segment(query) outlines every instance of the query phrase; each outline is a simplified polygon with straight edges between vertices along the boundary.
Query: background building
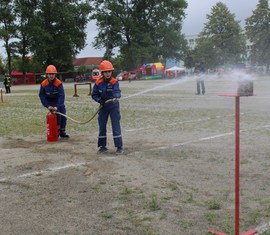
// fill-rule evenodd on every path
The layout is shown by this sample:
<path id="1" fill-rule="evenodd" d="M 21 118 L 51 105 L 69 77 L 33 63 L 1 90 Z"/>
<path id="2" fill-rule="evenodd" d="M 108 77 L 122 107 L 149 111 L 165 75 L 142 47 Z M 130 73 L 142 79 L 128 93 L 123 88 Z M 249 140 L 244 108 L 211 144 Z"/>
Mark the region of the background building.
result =
<path id="1" fill-rule="evenodd" d="M 199 36 L 199 34 L 196 34 L 192 35 L 185 35 L 185 39 L 187 40 L 188 46 L 189 48 L 193 50 L 196 47 Z M 248 58 L 249 58 L 251 52 L 252 44 L 247 38 L 246 42 L 246 46 L 247 54 L 245 60 L 246 61 L 242 61 L 247 65 L 250 65 L 250 62 Z M 245 31 L 242 32 L 245 33 Z"/>

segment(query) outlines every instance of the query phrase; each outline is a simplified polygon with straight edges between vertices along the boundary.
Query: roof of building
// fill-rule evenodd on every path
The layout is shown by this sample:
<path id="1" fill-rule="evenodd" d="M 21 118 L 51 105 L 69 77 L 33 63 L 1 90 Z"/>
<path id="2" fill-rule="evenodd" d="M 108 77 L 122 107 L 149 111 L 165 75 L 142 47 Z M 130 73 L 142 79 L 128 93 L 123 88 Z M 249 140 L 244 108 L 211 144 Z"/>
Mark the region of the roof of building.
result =
<path id="1" fill-rule="evenodd" d="M 93 66 L 98 65 L 102 62 L 103 58 L 104 57 L 86 57 L 84 58 L 74 58 L 73 61 L 73 66 Z"/>

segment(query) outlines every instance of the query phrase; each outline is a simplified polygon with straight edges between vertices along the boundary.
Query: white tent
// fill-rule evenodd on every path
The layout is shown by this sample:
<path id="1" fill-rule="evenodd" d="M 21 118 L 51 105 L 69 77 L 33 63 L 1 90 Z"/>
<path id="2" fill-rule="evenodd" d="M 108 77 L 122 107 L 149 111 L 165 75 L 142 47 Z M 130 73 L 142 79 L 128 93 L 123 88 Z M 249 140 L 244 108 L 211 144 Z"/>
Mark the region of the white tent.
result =
<path id="1" fill-rule="evenodd" d="M 168 69 L 165 70 L 167 71 L 185 71 L 185 68 L 184 67 L 180 67 L 174 66 Z"/>
<path id="2" fill-rule="evenodd" d="M 186 69 L 184 67 L 180 67 L 174 66 L 170 68 L 169 68 L 164 71 L 168 72 L 166 71 L 170 72 L 174 72 L 175 73 L 175 77 L 177 77 L 177 73 L 180 72 L 184 72 Z"/>

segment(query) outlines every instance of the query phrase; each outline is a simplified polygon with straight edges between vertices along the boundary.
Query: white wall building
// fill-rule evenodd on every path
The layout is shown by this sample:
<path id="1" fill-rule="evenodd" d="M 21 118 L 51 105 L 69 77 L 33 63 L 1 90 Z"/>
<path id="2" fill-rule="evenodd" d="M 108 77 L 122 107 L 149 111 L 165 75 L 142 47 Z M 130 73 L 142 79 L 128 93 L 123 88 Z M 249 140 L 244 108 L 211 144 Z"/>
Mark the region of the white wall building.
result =
<path id="1" fill-rule="evenodd" d="M 196 47 L 199 35 L 200 34 L 195 34 L 197 35 L 185 35 L 185 39 L 186 39 L 188 43 L 188 47 L 193 50 Z M 247 54 L 247 59 L 248 57 L 249 58 L 252 45 L 250 41 L 247 38 L 246 42 Z M 247 64 L 249 64 L 249 63 L 248 59 L 244 62 Z M 243 33 L 245 33 L 244 30 Z"/>
<path id="2" fill-rule="evenodd" d="M 194 49 L 197 44 L 197 42 L 199 35 L 197 34 L 195 35 L 185 35 L 185 39 L 187 40 L 189 48 Z"/>

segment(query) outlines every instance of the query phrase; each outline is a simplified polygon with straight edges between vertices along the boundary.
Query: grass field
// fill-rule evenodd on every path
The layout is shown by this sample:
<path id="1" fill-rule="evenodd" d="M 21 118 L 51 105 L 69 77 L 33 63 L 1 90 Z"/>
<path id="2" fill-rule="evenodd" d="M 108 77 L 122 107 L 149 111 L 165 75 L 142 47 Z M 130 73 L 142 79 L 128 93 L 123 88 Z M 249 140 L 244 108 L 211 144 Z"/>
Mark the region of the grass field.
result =
<path id="1" fill-rule="evenodd" d="M 38 96 L 39 85 L 23 86 L 13 86 L 10 94 L 4 94 L 4 102 L 0 104 L 0 192 L 0 213 L 2 234 L 139 234 L 206 235 L 209 230 L 216 230 L 230 235 L 234 234 L 234 210 L 235 98 L 219 95 L 223 93 L 235 93 L 237 89 L 237 81 L 229 76 L 222 78 L 208 76 L 205 81 L 206 95 L 196 95 L 196 81 L 191 77 L 175 80 L 120 81 L 120 86 L 122 91 L 121 106 L 121 122 L 125 152 L 125 156 L 115 156 L 110 124 L 108 122 L 108 140 L 109 154 L 100 156 L 96 153 L 98 132 L 97 119 L 83 125 L 68 121 L 67 131 L 71 138 L 66 141 L 60 140 L 55 143 L 47 143 L 45 121 L 47 110 L 41 106 Z M 257 229 L 257 234 L 270 235 L 270 142 L 270 104 L 269 99 L 270 77 L 254 77 L 254 97 L 240 97 L 241 143 L 241 204 L 240 223 L 241 233 L 251 229 Z M 85 121 L 91 118 L 99 107 L 88 95 L 88 86 L 78 86 L 79 97 L 74 97 L 74 83 L 65 83 L 67 115 L 78 121 Z"/>

